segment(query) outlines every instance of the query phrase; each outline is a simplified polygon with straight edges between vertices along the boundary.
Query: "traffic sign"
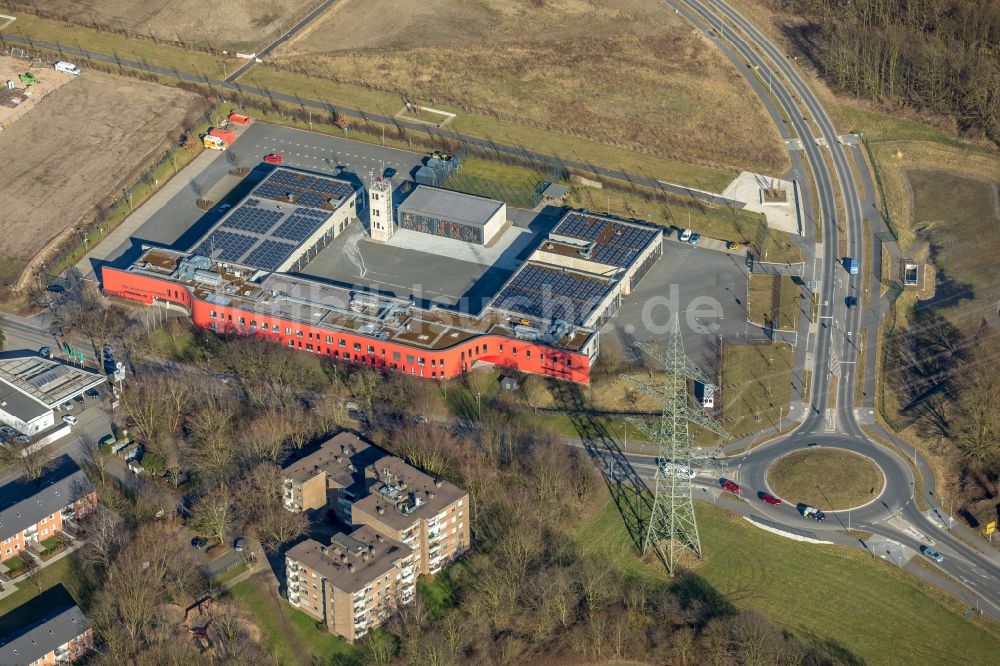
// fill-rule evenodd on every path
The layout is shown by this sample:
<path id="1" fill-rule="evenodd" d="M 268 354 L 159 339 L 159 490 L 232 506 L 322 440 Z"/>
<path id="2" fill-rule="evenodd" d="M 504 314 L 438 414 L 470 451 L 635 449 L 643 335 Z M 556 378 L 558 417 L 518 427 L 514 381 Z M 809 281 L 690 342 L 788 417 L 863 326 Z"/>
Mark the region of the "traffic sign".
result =
<path id="1" fill-rule="evenodd" d="M 986 524 L 984 534 L 989 535 L 996 532 L 997 526 L 997 521 L 995 520 Z"/>

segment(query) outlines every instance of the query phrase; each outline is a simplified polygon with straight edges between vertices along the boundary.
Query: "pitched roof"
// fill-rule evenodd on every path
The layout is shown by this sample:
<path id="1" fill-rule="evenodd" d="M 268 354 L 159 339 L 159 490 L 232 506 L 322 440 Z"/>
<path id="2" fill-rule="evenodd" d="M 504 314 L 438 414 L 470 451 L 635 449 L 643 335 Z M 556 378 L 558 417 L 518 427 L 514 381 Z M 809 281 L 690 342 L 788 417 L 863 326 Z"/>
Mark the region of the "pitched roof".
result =
<path id="1" fill-rule="evenodd" d="M 0 639 L 0 663 L 9 664 L 28 664 L 42 657 L 82 634 L 90 627 L 90 623 L 77 605 L 73 605 L 54 609 L 37 621 Z M 9 615 L 19 614 L 19 608 L 12 611 Z"/>
<path id="2" fill-rule="evenodd" d="M 57 460 L 57 467 L 47 472 L 37 480 L 19 479 L 0 487 L 0 538 L 7 538 L 36 523 L 44 517 L 60 511 L 93 490 L 93 486 L 82 470 L 66 455 Z"/>

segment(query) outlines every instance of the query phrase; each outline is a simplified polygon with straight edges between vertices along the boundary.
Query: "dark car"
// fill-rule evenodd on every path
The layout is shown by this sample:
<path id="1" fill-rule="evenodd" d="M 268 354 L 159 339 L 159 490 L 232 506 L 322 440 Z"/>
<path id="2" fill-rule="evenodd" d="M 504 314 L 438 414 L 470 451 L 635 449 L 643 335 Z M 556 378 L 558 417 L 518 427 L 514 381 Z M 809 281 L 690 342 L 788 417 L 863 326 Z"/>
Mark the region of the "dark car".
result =
<path id="1" fill-rule="evenodd" d="M 766 503 L 775 506 L 781 505 L 782 501 L 778 498 L 768 493 L 762 493 L 759 498 Z"/>
<path id="2" fill-rule="evenodd" d="M 197 550 L 201 550 L 208 544 L 208 540 L 203 537 L 196 537 L 191 540 L 191 546 Z"/>
<path id="3" fill-rule="evenodd" d="M 396 169 L 390 167 L 385 169 L 383 173 L 383 178 L 390 179 L 394 177 L 397 173 Z"/>
<path id="4" fill-rule="evenodd" d="M 100 397 L 100 393 L 95 389 L 88 389 L 85 393 L 86 396 L 91 398 L 96 399 Z"/>
<path id="5" fill-rule="evenodd" d="M 83 395 L 78 395 L 73 398 L 77 403 L 83 403 L 84 399 Z"/>
<path id="6" fill-rule="evenodd" d="M 234 550 L 237 552 L 241 552 L 245 549 L 246 545 L 246 540 L 241 537 L 235 540 L 234 545 Z"/>
<path id="7" fill-rule="evenodd" d="M 701 237 L 700 233 L 693 233 L 690 237 L 687 242 L 692 245 L 696 245 L 699 241 Z"/>
<path id="8" fill-rule="evenodd" d="M 845 298 L 845 303 L 848 309 L 855 309 L 857 306 L 857 298 L 853 296 L 849 296 Z"/>
<path id="9" fill-rule="evenodd" d="M 721 484 L 722 488 L 727 491 L 731 492 L 735 494 L 740 494 L 742 489 L 740 485 L 730 480 L 723 480 Z"/>

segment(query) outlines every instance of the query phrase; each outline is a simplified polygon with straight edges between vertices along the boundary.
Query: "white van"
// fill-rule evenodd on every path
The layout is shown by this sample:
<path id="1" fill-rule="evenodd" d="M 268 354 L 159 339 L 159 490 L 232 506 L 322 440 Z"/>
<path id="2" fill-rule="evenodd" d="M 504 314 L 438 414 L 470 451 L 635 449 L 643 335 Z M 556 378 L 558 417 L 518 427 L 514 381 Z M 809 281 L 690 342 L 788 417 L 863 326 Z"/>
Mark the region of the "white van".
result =
<path id="1" fill-rule="evenodd" d="M 79 68 L 75 65 L 71 63 L 64 61 L 59 61 L 54 64 L 54 70 L 67 73 L 74 75 L 78 75 L 81 73 Z"/>

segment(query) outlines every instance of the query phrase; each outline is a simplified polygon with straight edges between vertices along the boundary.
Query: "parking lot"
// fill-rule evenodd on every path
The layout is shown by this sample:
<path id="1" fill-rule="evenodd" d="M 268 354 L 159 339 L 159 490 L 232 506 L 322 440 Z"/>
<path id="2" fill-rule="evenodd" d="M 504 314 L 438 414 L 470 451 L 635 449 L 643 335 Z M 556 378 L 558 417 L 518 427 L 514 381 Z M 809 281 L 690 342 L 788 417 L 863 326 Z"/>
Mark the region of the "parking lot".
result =
<path id="1" fill-rule="evenodd" d="M 681 313 L 681 329 L 687 355 L 702 368 L 714 368 L 716 343 L 720 335 L 728 340 L 742 339 L 757 334 L 746 326 L 747 287 L 746 268 L 740 257 L 679 242 L 674 234 L 664 239 L 664 253 L 631 294 L 625 298 L 619 312 L 602 330 L 602 346 L 629 349 L 638 341 L 664 342 L 670 335 L 673 315 Z"/>

